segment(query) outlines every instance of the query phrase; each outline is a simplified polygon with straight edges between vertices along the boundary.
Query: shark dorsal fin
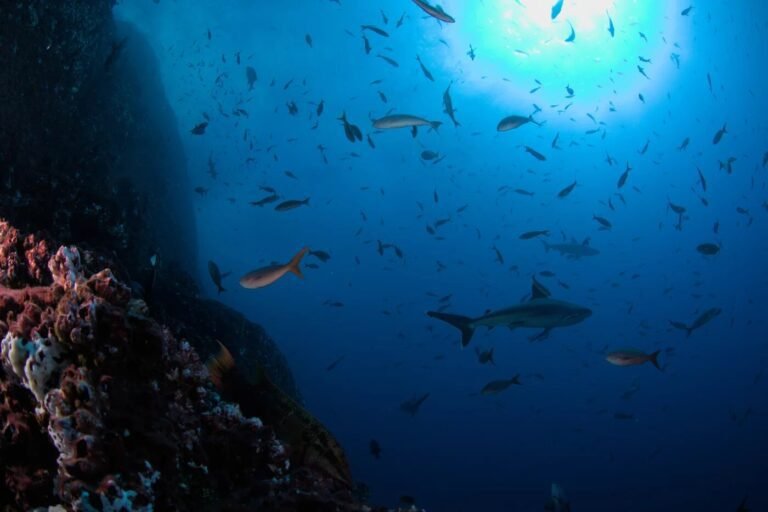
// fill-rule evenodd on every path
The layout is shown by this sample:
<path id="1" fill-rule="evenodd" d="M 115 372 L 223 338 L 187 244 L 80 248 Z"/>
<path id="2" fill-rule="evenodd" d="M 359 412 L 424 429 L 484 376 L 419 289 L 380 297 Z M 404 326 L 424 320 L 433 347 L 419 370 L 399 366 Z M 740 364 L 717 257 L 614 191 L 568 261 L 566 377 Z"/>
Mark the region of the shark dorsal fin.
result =
<path id="1" fill-rule="evenodd" d="M 532 282 L 531 301 L 538 299 L 543 299 L 548 298 L 551 294 L 549 290 L 543 285 L 533 277 Z"/>

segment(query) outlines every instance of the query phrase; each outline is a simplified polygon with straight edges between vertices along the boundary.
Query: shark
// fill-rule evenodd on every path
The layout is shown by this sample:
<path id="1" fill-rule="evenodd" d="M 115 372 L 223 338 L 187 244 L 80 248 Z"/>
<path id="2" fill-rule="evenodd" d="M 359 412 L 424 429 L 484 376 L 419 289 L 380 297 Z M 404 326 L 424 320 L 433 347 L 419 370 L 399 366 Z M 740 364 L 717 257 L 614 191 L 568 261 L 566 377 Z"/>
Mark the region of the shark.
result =
<path id="1" fill-rule="evenodd" d="M 580 245 L 574 238 L 568 243 L 552 244 L 542 241 L 547 252 L 550 250 L 554 250 L 570 259 L 579 259 L 582 257 L 595 256 L 601 253 L 600 251 L 590 246 L 590 241 L 587 237 Z"/>
<path id="2" fill-rule="evenodd" d="M 591 316 L 592 311 L 588 308 L 567 302 L 550 298 L 551 293 L 533 277 L 531 299 L 520 304 L 490 312 L 475 318 L 465 316 L 434 311 L 428 311 L 427 316 L 443 321 L 460 330 L 462 347 L 466 347 L 470 343 L 475 331 L 479 327 L 492 328 L 496 327 L 521 328 L 542 328 L 542 332 L 530 338 L 533 341 L 539 341 L 547 338 L 553 328 L 572 326 L 579 323 Z"/>

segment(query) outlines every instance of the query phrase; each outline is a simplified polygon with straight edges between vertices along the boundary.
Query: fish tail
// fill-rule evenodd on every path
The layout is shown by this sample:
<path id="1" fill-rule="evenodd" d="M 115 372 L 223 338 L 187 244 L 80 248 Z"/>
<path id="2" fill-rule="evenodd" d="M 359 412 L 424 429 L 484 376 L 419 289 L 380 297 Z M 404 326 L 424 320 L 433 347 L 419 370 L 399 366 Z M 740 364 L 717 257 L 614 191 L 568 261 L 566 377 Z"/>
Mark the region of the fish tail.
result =
<path id="1" fill-rule="evenodd" d="M 435 131 L 436 132 L 438 132 L 439 128 L 442 124 L 442 122 L 438 121 L 432 121 L 434 122 L 430 122 L 431 129 Z"/>
<path id="2" fill-rule="evenodd" d="M 694 329 L 693 327 L 686 327 L 686 337 L 690 337 Z"/>
<path id="3" fill-rule="evenodd" d="M 649 355 L 649 360 L 658 370 L 663 371 L 659 364 L 658 359 L 658 357 L 661 351 L 659 350 L 658 350 Z"/>
<path id="4" fill-rule="evenodd" d="M 516 374 L 512 379 L 513 384 L 522 385 L 522 384 L 520 381 L 520 375 L 518 374 Z"/>
<path id="5" fill-rule="evenodd" d="M 288 264 L 289 271 L 293 273 L 298 277 L 303 279 L 303 275 L 300 269 L 299 265 L 302 259 L 309 250 L 308 246 L 304 248 L 296 254 Z"/>
<path id="6" fill-rule="evenodd" d="M 428 311 L 427 315 L 431 317 L 445 322 L 460 330 L 462 335 L 462 347 L 466 347 L 469 343 L 474 333 L 474 328 L 470 325 L 472 320 L 471 318 L 463 316 L 432 311 Z"/>
<path id="7" fill-rule="evenodd" d="M 219 285 L 217 285 L 218 290 L 218 294 L 220 294 L 222 292 L 226 291 L 226 290 L 223 286 Z"/>
<path id="8" fill-rule="evenodd" d="M 209 373 L 210 378 L 213 383 L 218 389 L 222 388 L 223 379 L 227 373 L 231 371 L 235 366 L 235 362 L 233 357 L 229 350 L 219 341 L 217 339 L 220 349 L 218 354 L 210 358 L 206 365 Z"/>

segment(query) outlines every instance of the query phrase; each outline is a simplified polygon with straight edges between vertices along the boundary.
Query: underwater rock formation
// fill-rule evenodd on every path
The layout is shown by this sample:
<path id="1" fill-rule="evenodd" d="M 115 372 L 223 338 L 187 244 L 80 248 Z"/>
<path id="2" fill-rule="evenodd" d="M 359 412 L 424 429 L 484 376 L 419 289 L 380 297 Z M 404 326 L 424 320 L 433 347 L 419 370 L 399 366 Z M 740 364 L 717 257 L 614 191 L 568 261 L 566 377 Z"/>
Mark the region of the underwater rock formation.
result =
<path id="1" fill-rule="evenodd" d="M 63 2 L 31 0 L 22 2 L 4 2 L 0 12 L 0 198 L 0 215 L 22 230 L 46 230 L 57 239 L 114 253 L 132 275 L 139 275 L 153 253 L 192 274 L 196 269 L 196 245 L 190 181 L 174 114 L 165 96 L 155 57 L 142 35 L 126 24 L 114 23 L 111 0 L 74 0 Z"/>
<path id="2" fill-rule="evenodd" d="M 238 406 L 223 401 L 211 385 L 206 368 L 188 341 L 178 340 L 148 315 L 148 306 L 106 268 L 91 272 L 99 257 L 75 247 L 60 246 L 57 250 L 37 235 L 25 235 L 0 220 L 0 479 L 0 503 L 11 503 L 19 510 L 63 504 L 65 510 L 282 510 L 369 510 L 355 499 L 349 486 L 315 468 L 290 465 L 291 448 L 276 437 L 273 428 L 256 417 L 244 417 Z"/>

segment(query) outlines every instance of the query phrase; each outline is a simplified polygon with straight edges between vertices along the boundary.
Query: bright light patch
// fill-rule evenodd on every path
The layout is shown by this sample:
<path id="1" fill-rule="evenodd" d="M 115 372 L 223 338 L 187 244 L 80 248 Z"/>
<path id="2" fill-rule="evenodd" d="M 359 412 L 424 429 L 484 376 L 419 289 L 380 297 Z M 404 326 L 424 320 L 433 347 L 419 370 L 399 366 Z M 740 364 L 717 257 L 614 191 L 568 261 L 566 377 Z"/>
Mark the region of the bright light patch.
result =
<path id="1" fill-rule="evenodd" d="M 677 61 L 684 56 L 687 43 L 675 2 L 668 0 L 565 0 L 556 19 L 551 17 L 554 0 L 486 0 L 482 3 L 457 1 L 443 7 L 457 19 L 455 26 L 435 27 L 434 39 L 446 39 L 448 47 L 443 49 L 444 66 L 456 73 L 457 80 L 491 98 L 501 107 L 523 114 L 529 114 L 535 105 L 572 105 L 564 119 L 600 108 L 617 116 L 634 114 L 649 103 L 662 99 L 669 82 L 677 73 Z M 477 57 L 472 61 L 466 56 L 470 44 Z M 574 89 L 574 95 L 568 99 L 567 85 Z M 637 66 L 641 66 L 649 78 L 642 75 Z M 571 27 L 575 38 L 569 42 Z"/>

